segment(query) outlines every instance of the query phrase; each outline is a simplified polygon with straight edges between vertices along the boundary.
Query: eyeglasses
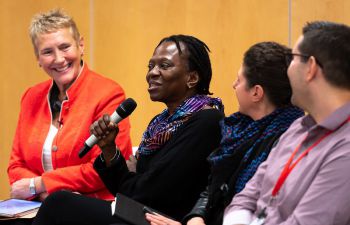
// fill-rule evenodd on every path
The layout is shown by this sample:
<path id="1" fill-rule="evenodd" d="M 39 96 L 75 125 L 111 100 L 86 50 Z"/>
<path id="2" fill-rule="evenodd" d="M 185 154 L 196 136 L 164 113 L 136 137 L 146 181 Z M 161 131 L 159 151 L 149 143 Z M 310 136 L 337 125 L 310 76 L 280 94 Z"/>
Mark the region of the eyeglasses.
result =
<path id="1" fill-rule="evenodd" d="M 299 53 L 287 53 L 286 55 L 290 57 L 293 60 L 295 56 L 298 56 L 304 58 L 305 60 L 310 58 L 311 56 L 312 55 L 308 55 Z M 314 56 L 312 57 L 314 57 L 317 64 L 322 68 L 323 68 L 323 66 L 321 62 Z"/>

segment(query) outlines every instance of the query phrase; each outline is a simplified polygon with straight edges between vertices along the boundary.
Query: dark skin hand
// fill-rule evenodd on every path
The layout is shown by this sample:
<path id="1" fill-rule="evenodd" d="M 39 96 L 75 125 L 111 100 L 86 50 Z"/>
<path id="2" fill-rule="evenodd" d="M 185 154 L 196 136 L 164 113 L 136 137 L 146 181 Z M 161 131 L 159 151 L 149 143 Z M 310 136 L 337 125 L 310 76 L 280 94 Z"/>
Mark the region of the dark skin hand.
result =
<path id="1" fill-rule="evenodd" d="M 116 153 L 117 149 L 117 147 L 115 143 L 115 140 L 119 131 L 117 124 L 111 122 L 110 116 L 108 114 L 104 114 L 101 118 L 93 123 L 90 127 L 90 133 L 94 135 L 98 138 L 98 145 L 102 151 L 105 161 L 108 168 L 111 164 L 111 159 L 113 159 Z M 130 155 L 130 157 L 128 161 L 127 160 L 127 165 L 130 171 L 135 172 L 136 172 L 136 168 L 137 160 L 134 156 Z"/>
<path id="2" fill-rule="evenodd" d="M 128 171 L 135 172 L 136 172 L 137 158 L 135 156 L 131 155 L 130 154 L 129 160 L 126 161 L 128 169 L 130 170 Z"/>
<path id="3" fill-rule="evenodd" d="M 93 123 L 90 127 L 90 133 L 94 135 L 98 138 L 98 145 L 102 151 L 104 159 L 105 159 L 106 165 L 108 168 L 111 164 L 111 160 L 115 155 L 117 150 L 115 142 L 115 140 L 119 131 L 117 124 L 111 122 L 110 116 L 108 114 L 104 114 L 101 118 Z"/>

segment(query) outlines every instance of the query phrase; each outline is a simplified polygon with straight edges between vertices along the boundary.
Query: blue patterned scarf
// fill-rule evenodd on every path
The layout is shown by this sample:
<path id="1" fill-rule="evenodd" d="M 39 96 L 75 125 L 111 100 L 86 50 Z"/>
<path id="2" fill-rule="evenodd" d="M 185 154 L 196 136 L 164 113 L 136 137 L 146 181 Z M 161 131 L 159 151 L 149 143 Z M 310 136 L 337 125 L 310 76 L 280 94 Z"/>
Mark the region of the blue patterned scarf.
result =
<path id="1" fill-rule="evenodd" d="M 260 119 L 255 121 L 248 116 L 244 115 L 239 112 L 235 113 L 221 121 L 221 127 L 222 139 L 220 145 L 221 148 L 216 152 L 210 155 L 209 160 L 214 166 L 227 156 L 232 155 L 239 146 L 256 135 L 259 135 L 255 142 L 246 150 L 243 160 L 247 160 L 257 145 L 269 137 L 280 134 L 287 130 L 292 123 L 298 118 L 304 115 L 304 112 L 299 108 L 292 106 L 279 108 L 270 114 Z M 246 183 L 254 174 L 258 167 L 267 157 L 270 151 L 263 151 L 260 155 L 253 160 L 238 176 L 236 181 L 235 188 L 236 193 L 240 192 L 244 187 Z"/>
<path id="2" fill-rule="evenodd" d="M 221 100 L 218 98 L 211 98 L 205 95 L 195 95 L 185 100 L 181 105 L 177 107 L 172 115 L 170 115 L 168 109 L 166 109 L 158 115 L 151 121 L 143 135 L 138 151 L 140 155 L 152 155 L 165 144 L 166 144 L 171 137 L 175 134 L 179 127 L 191 117 L 193 113 L 200 111 L 203 107 L 207 106 L 211 106 L 220 110 L 223 111 L 223 106 Z"/>
<path id="3" fill-rule="evenodd" d="M 255 145 L 266 138 L 279 133 L 286 130 L 291 124 L 294 120 L 304 115 L 304 112 L 300 109 L 293 106 L 279 108 L 270 114 L 260 119 L 255 121 L 249 117 L 239 112 L 237 112 L 226 118 L 220 122 L 221 128 L 222 137 L 220 145 L 221 149 L 214 154 L 210 155 L 210 160 L 214 165 L 226 156 L 232 155 L 236 148 L 252 137 L 260 132 L 265 128 L 261 135 L 251 148 L 247 149 L 247 153 L 245 155 L 246 159 L 249 155 L 250 151 L 249 150 L 253 149 Z"/>

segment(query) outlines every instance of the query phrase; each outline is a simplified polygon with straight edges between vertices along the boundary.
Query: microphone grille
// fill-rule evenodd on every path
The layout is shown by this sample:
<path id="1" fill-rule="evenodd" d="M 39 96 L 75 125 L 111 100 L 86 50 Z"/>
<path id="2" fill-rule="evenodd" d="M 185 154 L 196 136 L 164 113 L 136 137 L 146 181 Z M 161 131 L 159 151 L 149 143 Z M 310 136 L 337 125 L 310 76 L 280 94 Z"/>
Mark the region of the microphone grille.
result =
<path id="1" fill-rule="evenodd" d="M 131 114 L 134 110 L 136 108 L 137 104 L 132 98 L 128 98 L 123 102 L 122 102 L 116 110 L 116 111 L 121 118 L 125 118 Z"/>

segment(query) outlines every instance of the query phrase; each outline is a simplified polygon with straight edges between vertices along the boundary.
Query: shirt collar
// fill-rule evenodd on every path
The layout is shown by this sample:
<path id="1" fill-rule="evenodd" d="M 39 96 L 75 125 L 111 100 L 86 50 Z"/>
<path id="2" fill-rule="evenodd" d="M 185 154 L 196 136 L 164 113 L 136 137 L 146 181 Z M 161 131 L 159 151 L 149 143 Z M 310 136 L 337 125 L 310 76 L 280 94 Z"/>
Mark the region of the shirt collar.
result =
<path id="1" fill-rule="evenodd" d="M 334 130 L 338 128 L 343 122 L 349 118 L 350 114 L 350 102 L 347 103 L 340 107 L 332 113 L 328 117 L 324 119 L 321 123 L 317 124 L 313 117 L 310 115 L 305 116 L 302 120 L 302 125 L 308 128 L 310 128 L 314 126 L 319 126 L 329 130 Z"/>

